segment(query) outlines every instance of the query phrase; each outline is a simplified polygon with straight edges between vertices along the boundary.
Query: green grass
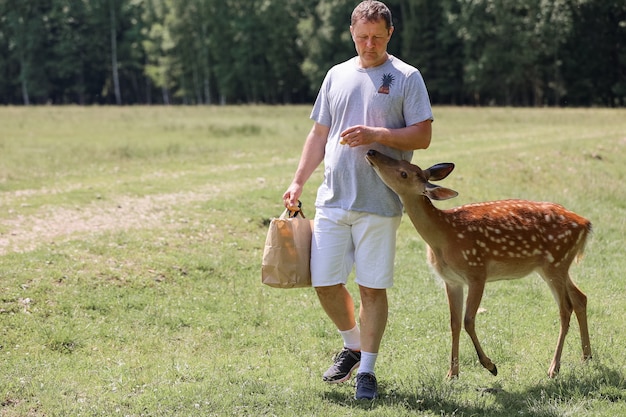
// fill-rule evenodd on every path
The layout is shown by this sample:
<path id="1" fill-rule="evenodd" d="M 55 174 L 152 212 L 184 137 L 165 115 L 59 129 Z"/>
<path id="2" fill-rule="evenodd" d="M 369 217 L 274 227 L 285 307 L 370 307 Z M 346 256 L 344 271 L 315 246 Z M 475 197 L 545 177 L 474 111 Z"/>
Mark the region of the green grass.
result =
<path id="1" fill-rule="evenodd" d="M 614 416 L 626 413 L 624 290 L 626 218 L 626 111 L 601 109 L 436 108 L 433 141 L 429 150 L 416 152 L 414 162 L 424 167 L 442 161 L 456 162 L 456 171 L 441 184 L 459 191 L 459 198 L 437 204 L 442 207 L 489 199 L 520 198 L 556 201 L 592 220 L 595 233 L 582 264 L 573 266 L 571 275 L 588 296 L 593 360 L 583 365 L 577 325 L 573 320 L 559 377 L 551 381 L 546 375 L 558 333 L 558 311 L 546 285 L 536 276 L 488 285 L 476 326 L 484 348 L 499 367 L 495 378 L 479 365 L 468 337 L 462 334 L 460 379 L 446 382 L 450 343 L 447 305 L 442 287 L 432 278 L 425 263 L 425 246 L 405 216 L 399 232 L 395 287 L 390 292 L 390 320 L 377 366 L 382 398 L 370 403 L 355 402 L 352 385 L 328 386 L 320 378 L 341 342 L 310 289 L 280 290 L 260 285 L 260 260 L 269 218 L 280 215 L 282 194 L 293 175 L 310 122 L 308 106 L 243 106 L 239 107 L 0 107 L 0 398 L 0 416 L 240 416 L 247 415 L 310 416 Z M 322 175 L 318 169 L 302 195 L 307 215 L 314 215 L 313 200 Z"/>

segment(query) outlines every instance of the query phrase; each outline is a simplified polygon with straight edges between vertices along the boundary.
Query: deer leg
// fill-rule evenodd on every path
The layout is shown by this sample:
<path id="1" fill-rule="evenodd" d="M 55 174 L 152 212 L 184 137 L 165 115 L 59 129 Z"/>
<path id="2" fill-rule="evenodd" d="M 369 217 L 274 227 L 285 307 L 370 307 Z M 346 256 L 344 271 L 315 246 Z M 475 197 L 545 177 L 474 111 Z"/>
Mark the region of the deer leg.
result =
<path id="1" fill-rule="evenodd" d="M 586 295 L 568 278 L 567 286 L 567 290 L 570 300 L 578 321 L 583 353 L 583 360 L 587 360 L 592 358 L 592 352 L 591 350 L 586 311 L 587 299 Z"/>
<path id="2" fill-rule="evenodd" d="M 553 378 L 560 372 L 560 362 L 566 336 L 569 330 L 571 315 L 573 311 L 572 302 L 568 294 L 566 280 L 567 274 L 563 275 L 553 270 L 545 271 L 541 274 L 545 281 L 547 282 L 558 305 L 560 320 L 560 329 L 554 356 L 548 371 L 548 377 Z"/>
<path id="3" fill-rule="evenodd" d="M 564 344 L 564 341 L 569 329 L 569 325 L 571 314 L 571 309 L 569 315 L 567 311 L 569 309 L 566 307 L 564 308 L 560 308 L 560 323 L 561 321 L 559 336 L 555 350 L 554 356 L 552 362 L 548 371 L 548 376 L 552 378 L 556 377 L 560 370 L 560 361 Z"/>
<path id="4" fill-rule="evenodd" d="M 458 377 L 459 373 L 459 342 L 461 329 L 463 306 L 463 287 L 459 285 L 453 285 L 446 283 L 445 286 L 449 304 L 450 314 L 450 323 L 452 342 L 450 365 L 449 371 L 447 375 L 449 379 Z"/>
<path id="5" fill-rule="evenodd" d="M 468 333 L 473 343 L 481 365 L 491 372 L 494 376 L 497 375 L 497 367 L 484 352 L 481 346 L 475 331 L 475 321 L 477 313 L 483 294 L 485 283 L 483 280 L 477 279 L 469 284 L 467 299 L 466 304 L 466 309 L 464 323 L 466 332 Z"/>

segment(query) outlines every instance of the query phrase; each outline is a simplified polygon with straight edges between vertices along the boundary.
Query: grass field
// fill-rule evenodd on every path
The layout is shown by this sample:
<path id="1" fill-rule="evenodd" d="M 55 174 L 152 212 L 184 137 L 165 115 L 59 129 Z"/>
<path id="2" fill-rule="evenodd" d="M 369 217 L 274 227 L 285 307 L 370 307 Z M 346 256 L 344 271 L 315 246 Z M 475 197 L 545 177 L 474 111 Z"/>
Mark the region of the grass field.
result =
<path id="1" fill-rule="evenodd" d="M 277 107 L 245 106 L 237 107 L 0 107 L 0 416 L 540 416 L 613 416 L 626 414 L 626 362 L 625 285 L 626 255 L 626 110 L 595 109 L 436 108 L 432 147 L 415 153 L 414 162 L 424 167 L 442 161 L 456 162 L 456 171 L 441 184 L 459 191 L 459 198 L 436 204 L 443 207 L 490 199 L 519 198 L 555 201 L 593 221 L 594 235 L 583 262 L 572 267 L 572 276 L 587 295 L 593 360 L 582 364 L 578 328 L 574 319 L 565 347 L 560 375 L 551 381 L 546 375 L 558 334 L 558 310 L 547 287 L 537 276 L 488 285 L 476 326 L 486 352 L 499 367 L 495 378 L 479 365 L 468 335 L 462 334 L 460 379 L 446 381 L 450 343 L 447 302 L 441 285 L 432 278 L 425 263 L 425 246 L 405 215 L 399 232 L 395 287 L 390 292 L 390 319 L 377 366 L 381 397 L 373 402 L 354 401 L 352 383 L 332 387 L 321 383 L 321 375 L 342 343 L 310 289 L 278 290 L 260 284 L 260 260 L 269 218 L 280 215 L 282 193 L 291 180 L 310 121 L 308 106 Z M 308 216 L 314 215 L 313 200 L 322 175 L 319 169 L 307 185 L 302 199 Z"/>

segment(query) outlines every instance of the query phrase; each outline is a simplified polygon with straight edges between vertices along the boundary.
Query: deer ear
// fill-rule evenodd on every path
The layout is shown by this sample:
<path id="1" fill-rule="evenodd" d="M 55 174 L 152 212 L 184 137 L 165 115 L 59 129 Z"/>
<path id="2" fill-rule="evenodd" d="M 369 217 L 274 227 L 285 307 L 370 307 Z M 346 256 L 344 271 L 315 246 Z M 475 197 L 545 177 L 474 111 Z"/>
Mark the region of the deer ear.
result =
<path id="1" fill-rule="evenodd" d="M 426 196 L 433 200 L 445 200 L 453 198 L 458 196 L 458 192 L 454 191 L 454 190 L 443 187 L 438 186 L 430 183 L 427 183 L 424 193 Z"/>
<path id="2" fill-rule="evenodd" d="M 427 179 L 427 180 L 436 181 L 441 180 L 445 178 L 454 170 L 455 166 L 453 163 L 440 163 L 434 165 L 427 169 L 424 173 Z"/>

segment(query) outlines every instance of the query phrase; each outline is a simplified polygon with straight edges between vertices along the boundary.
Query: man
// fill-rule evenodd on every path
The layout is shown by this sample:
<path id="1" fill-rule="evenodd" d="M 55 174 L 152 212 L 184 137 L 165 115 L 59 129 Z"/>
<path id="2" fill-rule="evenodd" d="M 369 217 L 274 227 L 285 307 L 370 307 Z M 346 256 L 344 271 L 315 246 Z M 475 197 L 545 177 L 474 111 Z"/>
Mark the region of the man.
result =
<path id="1" fill-rule="evenodd" d="M 312 282 L 323 308 L 343 337 L 344 347 L 322 379 L 330 384 L 347 381 L 358 367 L 355 399 L 374 399 L 377 395 L 377 383 L 374 368 L 387 321 L 388 309 L 386 289 L 392 287 L 396 236 L 402 213 L 402 206 L 397 195 L 384 185 L 363 157 L 370 148 L 399 159 L 411 160 L 414 149 L 426 149 L 430 145 L 432 113 L 426 87 L 418 70 L 386 52 L 394 29 L 391 14 L 386 5 L 378 1 L 367 0 L 360 3 L 352 13 L 350 30 L 357 56 L 330 69 L 326 75 L 311 114 L 314 124 L 306 139 L 298 167 L 293 180 L 283 196 L 285 207 L 296 206 L 305 183 L 323 160 L 325 169 L 324 180 L 317 193 L 311 260 Z M 345 286 L 353 265 L 360 295 L 359 327 L 356 323 L 353 298 Z"/>

